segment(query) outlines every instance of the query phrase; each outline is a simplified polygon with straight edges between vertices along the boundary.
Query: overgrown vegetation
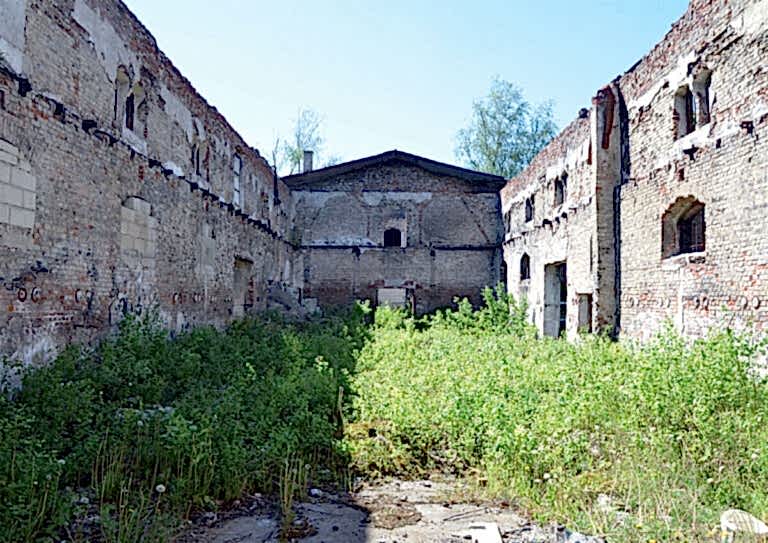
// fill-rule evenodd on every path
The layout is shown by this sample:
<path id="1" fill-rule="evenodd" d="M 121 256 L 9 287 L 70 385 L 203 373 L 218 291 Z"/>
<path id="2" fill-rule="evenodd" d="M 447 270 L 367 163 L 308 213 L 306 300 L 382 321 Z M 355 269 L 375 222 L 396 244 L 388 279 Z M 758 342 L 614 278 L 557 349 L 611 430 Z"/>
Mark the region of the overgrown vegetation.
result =
<path id="1" fill-rule="evenodd" d="M 525 307 L 488 290 L 485 307 L 475 312 L 467 302 L 420 320 L 387 308 L 377 311 L 374 325 L 364 325 L 364 306 L 353 315 L 297 325 L 270 318 L 239 322 L 224 332 L 201 328 L 173 339 L 149 322 L 126 322 L 119 335 L 92 351 L 72 347 L 47 368 L 28 374 L 15 398 L 0 401 L 0 541 L 71 540 L 164 541 L 190 512 L 221 506 L 249 491 L 268 492 L 280 499 L 286 526 L 291 524 L 292 501 L 323 475 L 339 478 L 349 466 L 365 477 L 427 475 L 437 471 L 472 477 L 491 495 L 511 497 L 541 520 L 562 522 L 585 532 L 607 535 L 610 541 L 711 540 L 709 532 L 723 508 L 740 507 L 762 516 L 768 509 L 768 382 L 753 371 L 753 362 L 765 343 L 726 331 L 690 344 L 669 331 L 643 347 L 587 335 L 578 343 L 539 338 L 525 320 Z M 98 514 L 97 532 L 73 519 Z"/>
<path id="2" fill-rule="evenodd" d="M 536 338 L 523 319 L 523 308 L 512 304 L 512 319 L 506 316 L 507 299 L 487 296 L 488 307 L 474 314 L 465 306 L 418 321 L 387 309 L 378 311 L 372 341 L 363 349 L 353 381 L 355 421 L 347 430 L 349 447 L 357 469 L 365 474 L 421 476 L 435 470 L 474 475 L 493 494 L 512 497 L 542 520 L 556 520 L 590 533 L 606 534 L 610 541 L 713 540 L 710 532 L 724 508 L 740 507 L 763 515 L 768 509 L 768 382 L 751 372 L 750 363 L 765 344 L 726 331 L 690 344 L 669 331 L 644 347 L 612 342 L 606 338 L 586 337 L 578 343 Z"/>
<path id="3" fill-rule="evenodd" d="M 0 541 L 35 541 L 47 538 L 113 542 L 166 541 L 180 519 L 195 509 L 209 509 L 241 496 L 246 491 L 276 492 L 286 483 L 279 480 L 287 457 L 310 459 L 330 470 L 346 465 L 337 443 L 341 413 L 339 387 L 345 387 L 365 335 L 361 314 L 309 324 L 289 324 L 274 318 L 238 322 L 224 333 L 208 328 L 196 330 L 172 340 L 150 321 L 126 321 L 118 335 L 92 352 L 74 347 L 61 354 L 51 366 L 28 374 L 17 397 L 0 401 Z M 95 527 L 73 523 L 73 518 L 100 515 Z"/>

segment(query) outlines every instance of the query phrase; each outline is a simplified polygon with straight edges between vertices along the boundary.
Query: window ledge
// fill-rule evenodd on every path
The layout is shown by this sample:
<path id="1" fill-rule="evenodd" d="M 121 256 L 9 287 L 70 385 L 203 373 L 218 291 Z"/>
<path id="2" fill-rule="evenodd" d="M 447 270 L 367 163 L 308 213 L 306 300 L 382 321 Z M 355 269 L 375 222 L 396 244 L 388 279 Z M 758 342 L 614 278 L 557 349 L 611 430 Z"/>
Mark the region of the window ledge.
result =
<path id="1" fill-rule="evenodd" d="M 702 252 L 685 253 L 667 257 L 662 259 L 662 269 L 669 270 L 675 270 L 686 266 L 690 264 L 700 264 L 706 262 L 706 251 L 700 251 Z"/>

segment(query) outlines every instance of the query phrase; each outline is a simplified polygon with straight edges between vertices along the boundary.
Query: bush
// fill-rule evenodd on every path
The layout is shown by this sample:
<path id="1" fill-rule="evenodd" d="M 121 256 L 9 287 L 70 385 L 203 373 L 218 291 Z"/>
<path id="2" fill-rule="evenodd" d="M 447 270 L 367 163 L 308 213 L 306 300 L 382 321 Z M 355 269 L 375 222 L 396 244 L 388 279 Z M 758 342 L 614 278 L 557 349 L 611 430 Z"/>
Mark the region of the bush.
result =
<path id="1" fill-rule="evenodd" d="M 553 339 L 536 339 L 517 304 L 495 295 L 485 307 L 474 313 L 465 301 L 414 326 L 403 315 L 395 327 L 389 309 L 375 320 L 389 325 L 376 327 L 371 341 L 363 349 L 353 381 L 355 423 L 347 428 L 348 446 L 358 471 L 370 475 L 418 476 L 437 470 L 460 474 L 477 473 L 488 491 L 519 499 L 542 519 L 563 521 L 589 532 L 606 534 L 613 540 L 671 539 L 682 533 L 687 539 L 704 538 L 724 507 L 739 507 L 760 513 L 768 510 L 768 383 L 750 375 L 750 364 L 762 343 L 726 331 L 690 344 L 669 330 L 644 347 L 586 335 L 577 345 Z"/>
<path id="2" fill-rule="evenodd" d="M 104 518 L 96 537 L 108 541 L 167 540 L 172 519 L 240 497 L 246 491 L 272 492 L 277 486 L 275 475 L 287 457 L 320 458 L 332 469 L 344 463 L 336 439 L 340 431 L 339 388 L 345 387 L 366 334 L 360 312 L 348 316 L 301 324 L 284 322 L 274 316 L 237 322 L 224 332 L 204 327 L 172 339 L 151 320 L 125 320 L 118 334 L 92 351 L 75 347 L 67 349 L 50 366 L 27 374 L 17 398 L 0 404 L 0 541 L 31 541 L 41 537 L 61 535 L 65 525 L 72 523 L 76 504 L 88 498 Z"/>

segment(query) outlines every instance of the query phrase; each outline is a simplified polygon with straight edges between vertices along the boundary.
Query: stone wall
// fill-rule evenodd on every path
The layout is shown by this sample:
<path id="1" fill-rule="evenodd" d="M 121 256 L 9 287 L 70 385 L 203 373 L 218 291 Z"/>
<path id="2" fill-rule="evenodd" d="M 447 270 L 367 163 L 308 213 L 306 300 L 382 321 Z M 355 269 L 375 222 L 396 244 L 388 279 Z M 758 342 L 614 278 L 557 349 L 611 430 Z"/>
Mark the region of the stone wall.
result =
<path id="1" fill-rule="evenodd" d="M 502 183 L 474 183 L 454 176 L 429 172 L 408 160 L 361 166 L 339 174 L 314 172 L 314 176 L 322 175 L 322 179 L 308 182 L 300 175 L 285 180 L 293 188 L 295 211 L 295 228 L 302 247 L 305 297 L 317 300 L 319 305 L 347 305 L 357 299 L 370 299 L 374 303 L 400 289 L 407 291 L 408 303 L 419 314 L 450 305 L 456 296 L 465 297 L 479 304 L 482 287 L 495 285 L 499 280 L 501 231 L 498 190 Z M 385 230 L 394 229 L 400 233 L 399 243 L 385 248 Z"/>
<path id="2" fill-rule="evenodd" d="M 267 307 L 271 298 L 287 303 L 281 293 L 296 291 L 301 286 L 296 264 L 297 252 L 288 237 L 292 208 L 290 190 L 272 174 L 271 168 L 199 94 L 158 49 L 155 40 L 122 3 L 107 0 L 1 1 L 0 37 L 0 267 L 0 354 L 30 363 L 45 360 L 67 341 L 86 341 L 102 335 L 127 314 L 157 310 L 166 323 L 176 329 L 202 323 L 223 324 L 235 315 Z"/>
<path id="3" fill-rule="evenodd" d="M 647 56 L 608 86 L 598 92 L 592 104 L 544 150 L 522 174 L 509 182 L 502 195 L 507 229 L 505 252 L 511 292 L 529 297 L 532 317 L 543 332 L 552 333 L 541 315 L 548 309 L 546 268 L 549 263 L 567 261 L 567 335 L 573 337 L 586 310 L 583 294 L 592 292 L 592 326 L 646 339 L 669 322 L 685 335 L 700 336 L 715 326 L 768 328 L 768 154 L 765 141 L 768 111 L 768 0 L 693 0 L 685 14 Z M 552 206 L 553 181 L 563 171 L 576 182 L 580 198 L 564 203 L 566 214 Z M 519 267 L 523 253 L 531 256 L 530 279 L 520 282 Z M 525 201 L 533 193 L 537 207 L 532 221 L 525 221 Z M 695 217 L 703 226 L 689 226 Z"/>

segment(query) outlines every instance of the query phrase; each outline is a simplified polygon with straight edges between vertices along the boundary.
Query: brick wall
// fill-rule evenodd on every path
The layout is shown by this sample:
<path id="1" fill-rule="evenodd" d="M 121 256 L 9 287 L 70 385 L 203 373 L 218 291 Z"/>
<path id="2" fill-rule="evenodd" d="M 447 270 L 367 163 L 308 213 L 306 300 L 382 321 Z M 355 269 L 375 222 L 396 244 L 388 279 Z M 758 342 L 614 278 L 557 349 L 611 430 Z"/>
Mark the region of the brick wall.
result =
<path id="1" fill-rule="evenodd" d="M 456 296 L 465 297 L 479 304 L 482 287 L 495 285 L 499 281 L 501 229 L 498 188 L 501 183 L 474 183 L 446 173 L 438 174 L 419 167 L 408 160 L 404 162 L 395 161 L 357 168 L 307 183 L 299 176 L 285 180 L 293 187 L 296 231 L 302 246 L 305 296 L 318 300 L 319 305 L 347 305 L 357 299 L 369 299 L 376 303 L 380 289 L 406 289 L 418 314 L 450 305 Z M 396 228 L 401 234 L 400 246 L 384 247 L 384 231 Z"/>
<path id="2" fill-rule="evenodd" d="M 533 320 L 546 332 L 542 314 L 547 308 L 545 267 L 547 263 L 567 261 L 567 334 L 573 337 L 579 325 L 579 290 L 592 290 L 594 328 L 613 328 L 628 336 L 647 338 L 670 322 L 686 335 L 701 336 L 713 327 L 768 327 L 768 156 L 765 140 L 768 110 L 768 0 L 694 0 L 663 40 L 628 72 L 597 93 L 591 108 L 565 129 L 520 176 L 510 181 L 502 194 L 507 227 L 505 251 L 511 293 L 528 296 Z M 561 170 L 576 182 L 582 196 L 578 221 L 553 209 L 551 179 Z M 684 218 L 704 205 L 704 247 L 682 248 Z M 531 256 L 531 279 L 521 284 L 518 264 L 523 252 Z M 533 222 L 524 221 L 524 204 L 531 193 L 539 203 Z"/>
<path id="3" fill-rule="evenodd" d="M 629 335 L 646 337 L 669 320 L 685 334 L 702 335 L 710 328 L 728 326 L 738 328 L 754 325 L 765 330 L 768 322 L 768 143 L 768 2 L 761 0 L 731 2 L 696 0 L 663 40 L 639 64 L 621 78 L 620 85 L 628 110 L 629 177 L 621 187 L 621 328 Z M 664 258 L 661 220 L 674 203 L 688 196 L 705 204 L 706 245 L 703 251 Z M 708 122 L 699 122 L 694 132 L 681 138 L 675 128 L 675 93 L 685 85 L 695 91 L 696 76 L 704 70 L 711 72 Z"/>
<path id="4" fill-rule="evenodd" d="M 128 313 L 145 313 L 153 307 L 167 324 L 177 329 L 203 323 L 222 324 L 243 310 L 263 309 L 275 298 L 286 304 L 283 294 L 301 287 L 295 247 L 289 240 L 291 193 L 256 150 L 249 147 L 221 115 L 202 98 L 157 47 L 153 38 L 122 3 L 105 0 L 11 2 L 13 9 L 24 11 L 0 22 L 0 50 L 4 59 L 0 73 L 0 330 L 0 354 L 30 363 L 47 360 L 64 342 L 89 340 L 104 334 Z M 133 118 L 128 122 L 128 97 L 133 94 Z M 239 206 L 234 197 L 237 175 L 240 189 Z M 235 161 L 243 163 L 238 176 Z"/>

